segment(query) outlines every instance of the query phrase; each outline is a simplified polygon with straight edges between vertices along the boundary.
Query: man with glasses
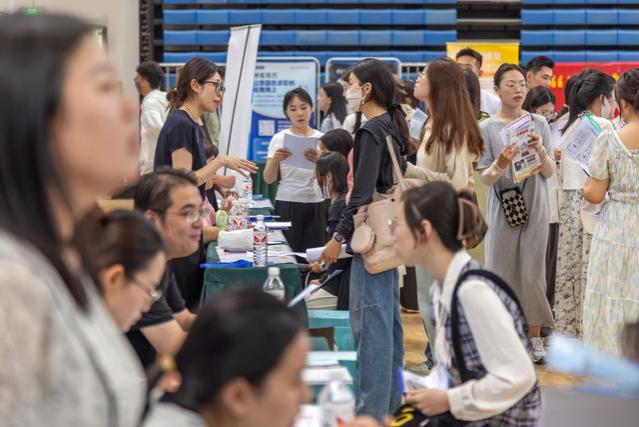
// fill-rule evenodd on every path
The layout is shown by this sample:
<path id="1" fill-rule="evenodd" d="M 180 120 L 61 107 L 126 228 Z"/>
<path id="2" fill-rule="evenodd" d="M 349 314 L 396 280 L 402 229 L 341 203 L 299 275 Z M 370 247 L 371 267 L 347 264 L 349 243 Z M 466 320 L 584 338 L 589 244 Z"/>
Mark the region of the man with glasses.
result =
<path id="1" fill-rule="evenodd" d="M 188 310 L 183 297 L 175 279 L 175 272 L 172 260 L 192 255 L 199 250 L 203 227 L 203 219 L 210 213 L 203 208 L 202 198 L 197 186 L 197 181 L 193 173 L 175 169 L 161 168 L 150 174 L 142 176 L 135 190 L 135 207 L 143 212 L 146 217 L 155 223 L 164 240 L 168 262 L 165 274 L 157 289 L 161 294 L 137 324 L 133 326 L 127 335 L 145 367 L 153 363 L 157 354 L 175 354 L 182 344 L 196 316 Z"/>

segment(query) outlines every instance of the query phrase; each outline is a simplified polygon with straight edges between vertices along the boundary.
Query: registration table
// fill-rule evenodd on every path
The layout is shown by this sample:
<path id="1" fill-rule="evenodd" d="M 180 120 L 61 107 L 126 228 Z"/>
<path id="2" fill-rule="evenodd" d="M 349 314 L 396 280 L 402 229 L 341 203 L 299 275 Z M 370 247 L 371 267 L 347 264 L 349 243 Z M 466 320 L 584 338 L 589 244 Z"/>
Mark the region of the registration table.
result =
<path id="1" fill-rule="evenodd" d="M 204 274 L 204 284 L 202 292 L 202 302 L 225 289 L 235 286 L 252 286 L 261 288 L 267 277 L 267 267 L 231 268 L 220 267 L 207 267 Z M 275 266 L 280 268 L 280 275 L 285 287 L 287 301 L 289 301 L 302 290 L 302 283 L 298 266 L 295 259 L 291 254 L 291 250 L 280 230 L 270 231 L 268 236 L 269 246 L 269 266 Z M 207 247 L 206 264 L 221 263 L 231 263 L 242 259 L 251 261 L 251 255 L 247 253 L 227 253 L 212 243 Z M 306 303 L 302 301 L 296 305 L 296 309 L 302 312 L 306 318 Z M 282 242 L 276 245 L 270 243 Z"/>

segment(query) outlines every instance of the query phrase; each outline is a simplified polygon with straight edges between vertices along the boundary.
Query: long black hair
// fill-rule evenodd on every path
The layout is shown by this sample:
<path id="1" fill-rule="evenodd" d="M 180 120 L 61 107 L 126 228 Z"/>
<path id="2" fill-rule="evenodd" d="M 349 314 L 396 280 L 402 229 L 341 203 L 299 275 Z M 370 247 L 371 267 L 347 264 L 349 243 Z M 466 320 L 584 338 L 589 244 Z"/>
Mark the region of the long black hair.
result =
<path id="1" fill-rule="evenodd" d="M 91 32 L 91 27 L 83 21 L 65 15 L 37 15 L 10 14 L 0 16 L 0 92 L 4 96 L 0 108 L 0 214 L 0 228 L 33 245 L 56 268 L 75 303 L 84 310 L 88 307 L 87 295 L 78 274 L 70 272 L 62 258 L 63 248 L 73 242 L 64 242 L 59 230 L 50 197 L 54 193 L 61 197 L 64 209 L 73 214 L 68 188 L 51 150 L 52 122 L 60 108 L 67 60 L 77 47 L 81 40 Z M 88 270 L 88 263 L 84 251 L 78 250 L 83 268 Z"/>
<path id="2" fill-rule="evenodd" d="M 214 402 L 226 383 L 237 378 L 243 378 L 254 386 L 259 386 L 277 365 L 285 351 L 303 329 L 303 324 L 298 315 L 279 301 L 258 289 L 247 287 L 238 287 L 225 292 L 206 302 L 200 311 L 182 347 L 175 357 L 176 366 L 182 378 L 182 383 L 178 391 L 169 399 L 185 407 L 196 411 Z"/>
<path id="3" fill-rule="evenodd" d="M 316 176 L 319 187 L 324 191 L 327 176 L 330 172 L 332 179 L 332 184 L 328 191 L 343 194 L 348 191 L 348 180 L 349 166 L 345 157 L 341 154 L 337 152 L 330 152 L 319 157 L 316 162 Z M 331 194 L 324 195 L 330 197 Z"/>
<path id="4" fill-rule="evenodd" d="M 583 78 L 576 81 L 572 89 L 569 104 L 569 118 L 565 126 L 562 130 L 563 135 L 571 125 L 576 121 L 580 114 L 584 112 L 592 102 L 602 95 L 608 98 L 612 92 L 615 86 L 615 82 L 614 78 L 607 74 L 600 71 L 595 71 Z"/>
<path id="5" fill-rule="evenodd" d="M 402 145 L 400 148 L 402 152 L 409 146 L 410 138 L 408 127 L 405 116 L 400 104 L 396 103 L 397 97 L 397 85 L 394 76 L 387 65 L 378 59 L 368 58 L 363 60 L 354 66 L 351 71 L 358 79 L 361 85 L 369 82 L 373 87 L 369 98 L 387 110 L 396 126 L 399 133 L 398 138 Z"/>
<path id="6" fill-rule="evenodd" d="M 207 79 L 220 72 L 219 67 L 211 61 L 205 58 L 199 57 L 195 57 L 190 60 L 180 69 L 175 88 L 167 93 L 167 98 L 170 104 L 170 112 L 180 108 L 187 99 L 194 93 L 191 87 L 191 81 L 196 80 L 199 84 L 203 84 Z"/>
<path id="7" fill-rule="evenodd" d="M 616 93 L 617 100 L 624 100 L 635 110 L 639 111 L 639 68 L 635 68 L 624 73 L 617 82 Z"/>
<path id="8" fill-rule="evenodd" d="M 325 116 L 329 116 L 332 112 L 342 125 L 347 114 L 346 107 L 346 99 L 344 95 L 344 88 L 340 83 L 334 82 L 332 83 L 327 83 L 321 86 L 321 89 L 326 93 L 327 97 L 331 99 L 331 103 L 326 113 L 322 113 L 323 115 L 322 120 Z"/>

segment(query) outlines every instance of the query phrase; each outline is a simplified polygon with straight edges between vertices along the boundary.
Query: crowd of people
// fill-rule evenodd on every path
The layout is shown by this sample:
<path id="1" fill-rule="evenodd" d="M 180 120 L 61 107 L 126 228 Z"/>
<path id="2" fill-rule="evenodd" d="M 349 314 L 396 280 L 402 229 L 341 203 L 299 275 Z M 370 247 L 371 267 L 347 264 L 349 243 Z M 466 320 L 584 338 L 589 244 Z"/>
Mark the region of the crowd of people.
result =
<path id="1" fill-rule="evenodd" d="M 330 300 L 331 308 L 348 310 L 359 363 L 354 381 L 356 418 L 350 427 L 376 427 L 405 402 L 430 418 L 493 425 L 538 426 L 542 399 L 533 364 L 544 361 L 548 331 L 571 335 L 598 349 L 638 360 L 636 327 L 622 328 L 639 318 L 639 268 L 635 261 L 639 238 L 639 68 L 627 71 L 617 79 L 590 67 L 567 81 L 564 107 L 557 111 L 550 85 L 554 64 L 548 57 L 535 57 L 524 67 L 503 63 L 493 76 L 493 91 L 481 89 L 482 54 L 466 47 L 453 59 L 445 57 L 430 62 L 414 81 L 402 81 L 379 59 L 365 59 L 351 67 L 339 82 L 322 85 L 317 100 L 302 88 L 292 89 L 281 102 L 291 127 L 272 136 L 263 175 L 266 183 L 279 182 L 274 212 L 292 225 L 285 235 L 294 252 L 323 246 L 320 261 L 309 267 L 322 278 L 342 270 L 315 298 Z M 227 291 L 199 308 L 206 245 L 217 239 L 216 213 L 235 203 L 235 177 L 220 174 L 223 167 L 247 176 L 259 170 L 255 163 L 218 152 L 219 108 L 223 105 L 225 69 L 197 56 L 182 67 L 175 88 L 162 92 L 162 69 L 152 61 L 138 65 L 134 82 L 142 98 L 139 118 L 134 103 L 124 97 L 112 64 L 85 22 L 65 15 L 0 15 L 0 86 L 6 99 L 0 106 L 0 330 L 0 416 L 11 426 L 36 424 L 97 426 L 289 426 L 310 396 L 302 377 L 309 345 L 302 320 L 284 304 L 256 289 Z M 418 298 L 430 347 L 432 387 L 402 393 L 397 373 L 405 366 L 398 267 L 371 272 L 367 251 L 354 251 L 353 235 L 361 231 L 361 211 L 377 200 L 393 200 L 393 219 L 387 224 L 392 248 L 401 265 L 416 268 Z M 317 147 L 303 153 L 315 169 L 296 167 L 284 162 L 292 154 L 283 141 L 288 135 L 317 139 Z M 117 194 L 134 200 L 134 209 L 107 211 L 96 206 L 99 197 Z M 515 166 L 522 154 L 538 166 L 521 180 Z M 484 241 L 484 267 L 466 251 Z M 310 126 L 314 107 L 322 112 L 318 130 Z M 488 192 L 487 206 L 482 210 L 477 194 L 482 187 Z M 529 125 L 514 138 L 510 129 L 523 120 Z M 587 142 L 593 146 L 583 158 L 575 154 Z M 400 173 L 413 188 L 399 188 Z M 339 258 L 345 246 L 352 258 Z"/>

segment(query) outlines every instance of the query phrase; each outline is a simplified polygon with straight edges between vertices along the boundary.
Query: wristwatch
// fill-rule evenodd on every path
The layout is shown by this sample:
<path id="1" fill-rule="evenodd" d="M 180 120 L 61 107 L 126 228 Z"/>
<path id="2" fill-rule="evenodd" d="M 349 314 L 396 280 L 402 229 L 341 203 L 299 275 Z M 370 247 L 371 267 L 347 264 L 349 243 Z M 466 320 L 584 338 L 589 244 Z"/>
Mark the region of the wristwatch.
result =
<path id="1" fill-rule="evenodd" d="M 338 232 L 334 232 L 336 233 L 333 233 L 333 237 L 337 242 L 341 244 L 345 244 L 346 243 L 346 239 Z"/>

